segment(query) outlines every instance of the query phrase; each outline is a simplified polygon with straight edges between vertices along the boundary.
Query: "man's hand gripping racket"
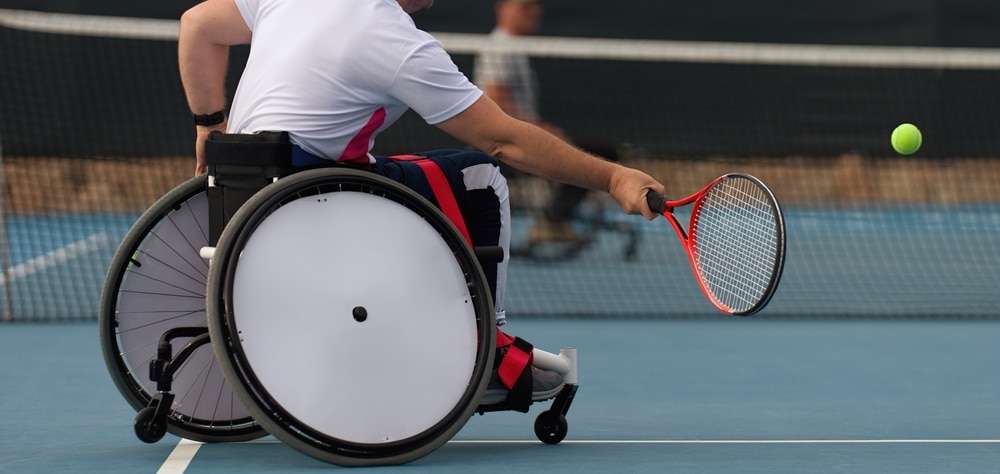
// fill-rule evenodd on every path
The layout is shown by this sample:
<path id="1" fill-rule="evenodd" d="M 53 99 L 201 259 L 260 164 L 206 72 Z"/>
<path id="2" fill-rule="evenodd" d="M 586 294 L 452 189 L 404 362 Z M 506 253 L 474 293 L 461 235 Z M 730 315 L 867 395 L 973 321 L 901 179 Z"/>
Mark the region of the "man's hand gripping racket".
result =
<path id="1" fill-rule="evenodd" d="M 778 285 L 783 267 L 785 251 L 785 229 L 782 211 L 772 192 L 758 179 L 750 175 L 734 173 L 721 176 L 693 195 L 678 201 L 668 201 L 664 195 L 650 191 L 647 195 L 647 202 L 651 210 L 661 214 L 671 223 L 685 248 L 699 285 L 710 302 L 725 313 L 743 316 L 751 315 L 766 306 Z M 686 231 L 674 215 L 673 209 L 693 203 L 690 221 Z"/>

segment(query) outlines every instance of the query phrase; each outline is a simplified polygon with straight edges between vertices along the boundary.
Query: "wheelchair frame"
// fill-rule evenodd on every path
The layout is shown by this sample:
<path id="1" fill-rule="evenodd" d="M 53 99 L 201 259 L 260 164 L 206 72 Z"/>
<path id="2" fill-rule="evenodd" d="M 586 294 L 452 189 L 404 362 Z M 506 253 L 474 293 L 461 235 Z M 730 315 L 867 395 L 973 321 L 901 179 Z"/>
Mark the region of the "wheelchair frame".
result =
<path id="1" fill-rule="evenodd" d="M 185 319 L 175 320 L 160 310 L 152 311 L 164 318 L 153 323 L 125 321 L 135 315 L 122 307 L 142 304 L 129 301 L 130 282 L 147 278 L 136 270 L 153 264 L 144 264 L 152 246 L 174 234 L 159 230 L 173 225 L 180 212 L 196 223 L 205 204 L 199 201 L 211 178 L 195 177 L 164 196 L 142 216 L 123 241 L 111 264 L 102 299 L 100 320 L 102 348 L 113 379 L 129 403 L 139 411 L 134 424 L 137 436 L 145 442 L 156 442 L 167 432 L 198 441 L 245 441 L 269 433 L 312 457 L 340 465 L 404 464 L 436 450 L 461 429 L 472 414 L 509 409 L 505 404 L 485 406 L 477 405 L 493 369 L 495 325 L 490 291 L 478 262 L 477 252 L 470 248 L 452 224 L 434 205 L 408 188 L 371 172 L 335 167 L 297 171 L 265 187 L 246 202 L 225 226 L 217 246 L 211 248 L 206 227 L 195 242 L 184 242 L 185 263 L 194 255 L 212 260 L 205 275 L 193 285 L 202 284 L 201 307 L 186 310 Z M 433 229 L 458 264 L 474 308 L 477 342 L 472 370 L 463 386 L 454 390 L 455 403 L 440 419 L 420 428 L 402 432 L 401 439 L 357 439 L 310 425 L 310 415 L 289 412 L 284 401 L 273 396 L 267 386 L 262 386 L 242 346 L 241 317 L 234 309 L 234 279 L 246 246 L 260 226 L 285 206 L 302 199 L 322 199 L 346 191 L 386 199 L 411 211 Z M 563 349 L 558 356 L 535 348 L 533 365 L 563 373 L 566 385 L 549 408 L 537 417 L 534 430 L 539 439 L 551 445 L 560 442 L 567 433 L 566 415 L 577 388 L 576 349 Z M 216 400 L 229 399 L 227 416 L 205 420 L 185 411 L 189 394 L 203 392 L 210 387 Z M 142 340 L 134 343 L 124 331 L 131 326 L 147 327 Z M 364 322 L 364 305 L 358 305 L 351 314 L 357 323 Z M 146 346 L 141 356 L 133 356 L 128 345 Z M 205 344 L 211 345 L 215 357 L 205 360 Z M 143 287 L 171 284 L 161 281 L 147 280 Z M 149 377 L 139 375 L 142 364 L 149 364 Z M 150 356 L 148 347 L 156 343 L 156 356 Z M 208 375 L 222 373 L 221 382 Z"/>

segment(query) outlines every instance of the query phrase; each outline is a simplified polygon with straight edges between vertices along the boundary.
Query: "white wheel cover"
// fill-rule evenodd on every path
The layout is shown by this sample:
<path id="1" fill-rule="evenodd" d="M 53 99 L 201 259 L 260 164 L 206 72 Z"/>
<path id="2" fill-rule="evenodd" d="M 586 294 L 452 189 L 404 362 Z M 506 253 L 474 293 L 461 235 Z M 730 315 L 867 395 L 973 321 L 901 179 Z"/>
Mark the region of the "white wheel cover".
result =
<path id="1" fill-rule="evenodd" d="M 417 435 L 442 420 L 456 406 L 467 389 L 474 369 L 477 346 L 475 311 L 463 273 L 450 249 L 433 228 L 414 212 L 388 199 L 357 192 L 336 192 L 296 200 L 268 216 L 254 232 L 241 253 L 234 279 L 233 302 L 235 325 L 249 366 L 266 393 L 289 413 L 313 429 L 338 439 L 360 443 L 389 443 Z M 367 319 L 360 323 L 354 316 L 356 306 L 367 310 Z"/>

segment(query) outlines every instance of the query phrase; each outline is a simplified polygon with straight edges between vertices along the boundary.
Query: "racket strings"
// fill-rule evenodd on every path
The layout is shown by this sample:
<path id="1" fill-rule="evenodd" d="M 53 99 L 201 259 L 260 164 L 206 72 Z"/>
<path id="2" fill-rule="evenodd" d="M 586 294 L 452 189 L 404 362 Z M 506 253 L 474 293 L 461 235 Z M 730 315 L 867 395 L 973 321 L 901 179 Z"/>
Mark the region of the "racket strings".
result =
<path id="1" fill-rule="evenodd" d="M 691 234 L 694 244 L 694 257 L 695 265 L 706 288 L 719 302 L 734 312 L 746 311 L 754 307 L 768 292 L 773 280 L 776 260 L 780 247 L 779 225 L 772 201 L 767 193 L 751 180 L 740 178 L 732 178 L 724 181 L 708 192 L 692 219 Z"/>

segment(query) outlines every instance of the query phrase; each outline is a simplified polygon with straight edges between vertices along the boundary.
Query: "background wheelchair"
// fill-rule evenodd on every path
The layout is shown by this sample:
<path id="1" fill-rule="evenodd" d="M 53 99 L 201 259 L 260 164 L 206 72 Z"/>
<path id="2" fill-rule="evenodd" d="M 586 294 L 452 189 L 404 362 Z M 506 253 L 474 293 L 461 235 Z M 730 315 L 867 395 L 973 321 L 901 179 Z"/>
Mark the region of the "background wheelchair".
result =
<path id="1" fill-rule="evenodd" d="M 167 432 L 198 441 L 243 441 L 269 433 L 308 455 L 340 465 L 402 464 L 424 456 L 447 442 L 473 414 L 510 409 L 504 405 L 478 405 L 494 367 L 496 330 L 490 289 L 474 251 L 445 215 L 428 201 L 407 188 L 371 172 L 339 166 L 297 171 L 261 188 L 225 222 L 216 246 L 210 228 L 217 214 L 205 190 L 226 186 L 229 178 L 213 174 L 189 180 L 162 198 L 139 219 L 113 258 L 102 298 L 100 326 L 104 356 L 117 387 L 138 412 L 134 425 L 138 438 L 154 443 Z M 534 349 L 534 365 L 563 373 L 567 386 L 535 421 L 535 433 L 542 442 L 557 444 L 568 432 L 565 416 L 577 388 L 575 350 L 565 349 L 557 355 Z"/>
<path id="2" fill-rule="evenodd" d="M 572 260 L 591 249 L 600 245 L 605 245 L 614 248 L 606 251 L 612 254 L 619 253 L 621 260 L 632 261 L 636 260 L 642 235 L 639 227 L 633 222 L 621 219 L 619 209 L 608 196 L 600 195 L 590 196 L 575 209 L 570 222 L 579 239 L 574 241 L 549 241 L 533 242 L 528 235 L 528 227 L 544 217 L 546 201 L 544 197 L 551 193 L 550 186 L 539 186 L 541 178 L 521 177 L 516 184 L 512 184 L 512 219 L 521 223 L 520 227 L 523 231 L 512 236 L 511 253 L 514 258 L 544 263 Z"/>

